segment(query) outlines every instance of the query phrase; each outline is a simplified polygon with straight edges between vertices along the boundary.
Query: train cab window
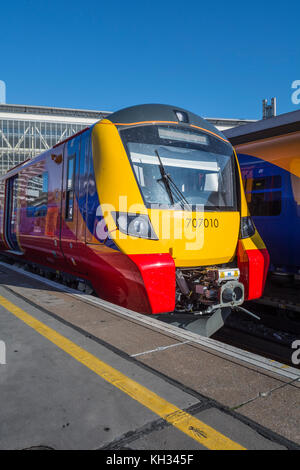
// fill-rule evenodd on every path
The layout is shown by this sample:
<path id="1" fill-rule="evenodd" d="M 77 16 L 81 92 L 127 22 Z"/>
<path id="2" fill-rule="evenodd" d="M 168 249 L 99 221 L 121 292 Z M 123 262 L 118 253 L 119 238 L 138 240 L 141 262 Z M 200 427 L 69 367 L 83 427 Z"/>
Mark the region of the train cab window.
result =
<path id="1" fill-rule="evenodd" d="M 237 204 L 234 161 L 232 147 L 210 135 L 187 128 L 178 129 L 172 126 L 159 126 L 151 125 L 121 130 L 121 135 L 134 171 L 137 182 L 147 207 L 155 206 L 176 208 L 183 207 L 195 210 L 197 206 L 211 211 L 237 210 Z M 169 184 L 164 183 L 163 173 L 167 173 Z"/>
<path id="2" fill-rule="evenodd" d="M 27 181 L 27 185 L 25 193 L 26 197 L 26 204 L 27 208 L 26 213 L 27 217 L 42 217 L 46 216 L 47 212 L 48 198 L 48 172 L 43 172 L 42 174 L 36 175 L 31 178 Z"/>
<path id="3" fill-rule="evenodd" d="M 67 173 L 66 194 L 66 199 L 65 220 L 73 221 L 74 200 L 74 188 L 75 166 L 76 156 L 75 154 L 68 158 Z"/>

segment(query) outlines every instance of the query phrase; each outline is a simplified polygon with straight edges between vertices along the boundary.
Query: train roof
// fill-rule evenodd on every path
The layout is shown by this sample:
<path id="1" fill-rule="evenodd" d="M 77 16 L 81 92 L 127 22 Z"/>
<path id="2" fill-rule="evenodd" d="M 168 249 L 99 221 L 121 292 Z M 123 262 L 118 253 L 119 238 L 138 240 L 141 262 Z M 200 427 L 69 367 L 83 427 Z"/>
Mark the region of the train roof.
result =
<path id="1" fill-rule="evenodd" d="M 151 123 L 158 122 L 167 122 L 171 123 L 196 126 L 215 134 L 225 140 L 224 134 L 206 120 L 195 114 L 185 109 L 175 106 L 160 104 L 143 104 L 122 109 L 108 116 L 107 119 L 116 125 L 127 124 L 141 124 L 151 122 Z M 177 113 L 184 113 L 186 120 L 181 122 Z"/>
<path id="2" fill-rule="evenodd" d="M 228 129 L 223 132 L 232 145 L 237 145 L 271 137 L 282 135 L 300 130 L 300 110 L 295 111 L 283 114 L 270 118 L 258 121 L 233 128 Z"/>

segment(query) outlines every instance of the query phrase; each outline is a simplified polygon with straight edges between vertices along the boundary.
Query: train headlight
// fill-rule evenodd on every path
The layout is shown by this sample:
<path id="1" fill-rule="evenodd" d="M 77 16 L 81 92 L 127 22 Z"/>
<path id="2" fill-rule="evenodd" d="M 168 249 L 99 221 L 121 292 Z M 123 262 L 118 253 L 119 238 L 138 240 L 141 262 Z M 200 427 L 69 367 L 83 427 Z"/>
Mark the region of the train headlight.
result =
<path id="1" fill-rule="evenodd" d="M 159 240 L 153 228 L 148 215 L 142 214 L 136 214 L 120 212 L 115 212 L 114 217 L 117 226 L 120 231 L 129 235 L 140 238 Z"/>
<path id="2" fill-rule="evenodd" d="M 240 228 L 240 239 L 252 237 L 255 233 L 255 226 L 250 216 L 246 217 L 241 217 Z"/>

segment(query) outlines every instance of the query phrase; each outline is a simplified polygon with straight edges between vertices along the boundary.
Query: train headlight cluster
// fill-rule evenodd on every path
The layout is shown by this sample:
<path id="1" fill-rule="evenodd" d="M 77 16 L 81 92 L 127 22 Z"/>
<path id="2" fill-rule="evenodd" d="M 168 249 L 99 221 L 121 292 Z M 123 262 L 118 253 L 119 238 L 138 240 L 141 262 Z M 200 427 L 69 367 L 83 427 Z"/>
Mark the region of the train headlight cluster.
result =
<path id="1" fill-rule="evenodd" d="M 116 224 L 119 230 L 124 233 L 135 237 L 149 239 L 153 239 L 157 240 L 158 238 L 153 228 L 148 215 L 142 214 L 136 214 L 121 212 L 115 212 L 114 216 Z"/>
<path id="2" fill-rule="evenodd" d="M 240 228 L 240 238 L 247 238 L 252 237 L 255 233 L 255 226 L 250 216 L 246 217 L 241 217 Z"/>

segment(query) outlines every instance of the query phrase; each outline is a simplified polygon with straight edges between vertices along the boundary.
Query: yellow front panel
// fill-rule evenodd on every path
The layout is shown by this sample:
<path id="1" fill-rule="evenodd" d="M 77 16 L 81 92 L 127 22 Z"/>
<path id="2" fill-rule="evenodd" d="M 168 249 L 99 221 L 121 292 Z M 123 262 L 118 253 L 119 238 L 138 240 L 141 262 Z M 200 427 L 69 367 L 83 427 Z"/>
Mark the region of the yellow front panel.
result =
<path id="1" fill-rule="evenodd" d="M 175 238 L 171 239 L 173 244 L 173 255 L 176 266 L 186 267 L 226 263 L 231 261 L 234 257 L 238 239 L 240 219 L 238 212 L 221 212 L 192 213 L 186 212 L 182 218 L 182 227 L 183 231 L 181 239 L 176 238 L 177 231 L 175 230 Z M 178 225 L 178 219 L 174 222 Z"/>
<path id="2" fill-rule="evenodd" d="M 103 120 L 94 127 L 93 134 L 93 153 L 96 183 L 101 206 L 104 210 L 104 216 L 111 236 L 121 251 L 127 254 L 169 253 L 173 256 L 176 266 L 184 267 L 227 263 L 235 257 L 240 223 L 240 212 L 200 212 L 148 209 L 145 206 L 127 155 L 116 127 L 107 120 Z M 133 237 L 120 232 L 117 228 L 111 212 L 115 211 L 148 214 L 155 232 L 159 239 L 151 240 Z M 245 201 L 243 201 L 245 213 L 247 209 Z"/>

